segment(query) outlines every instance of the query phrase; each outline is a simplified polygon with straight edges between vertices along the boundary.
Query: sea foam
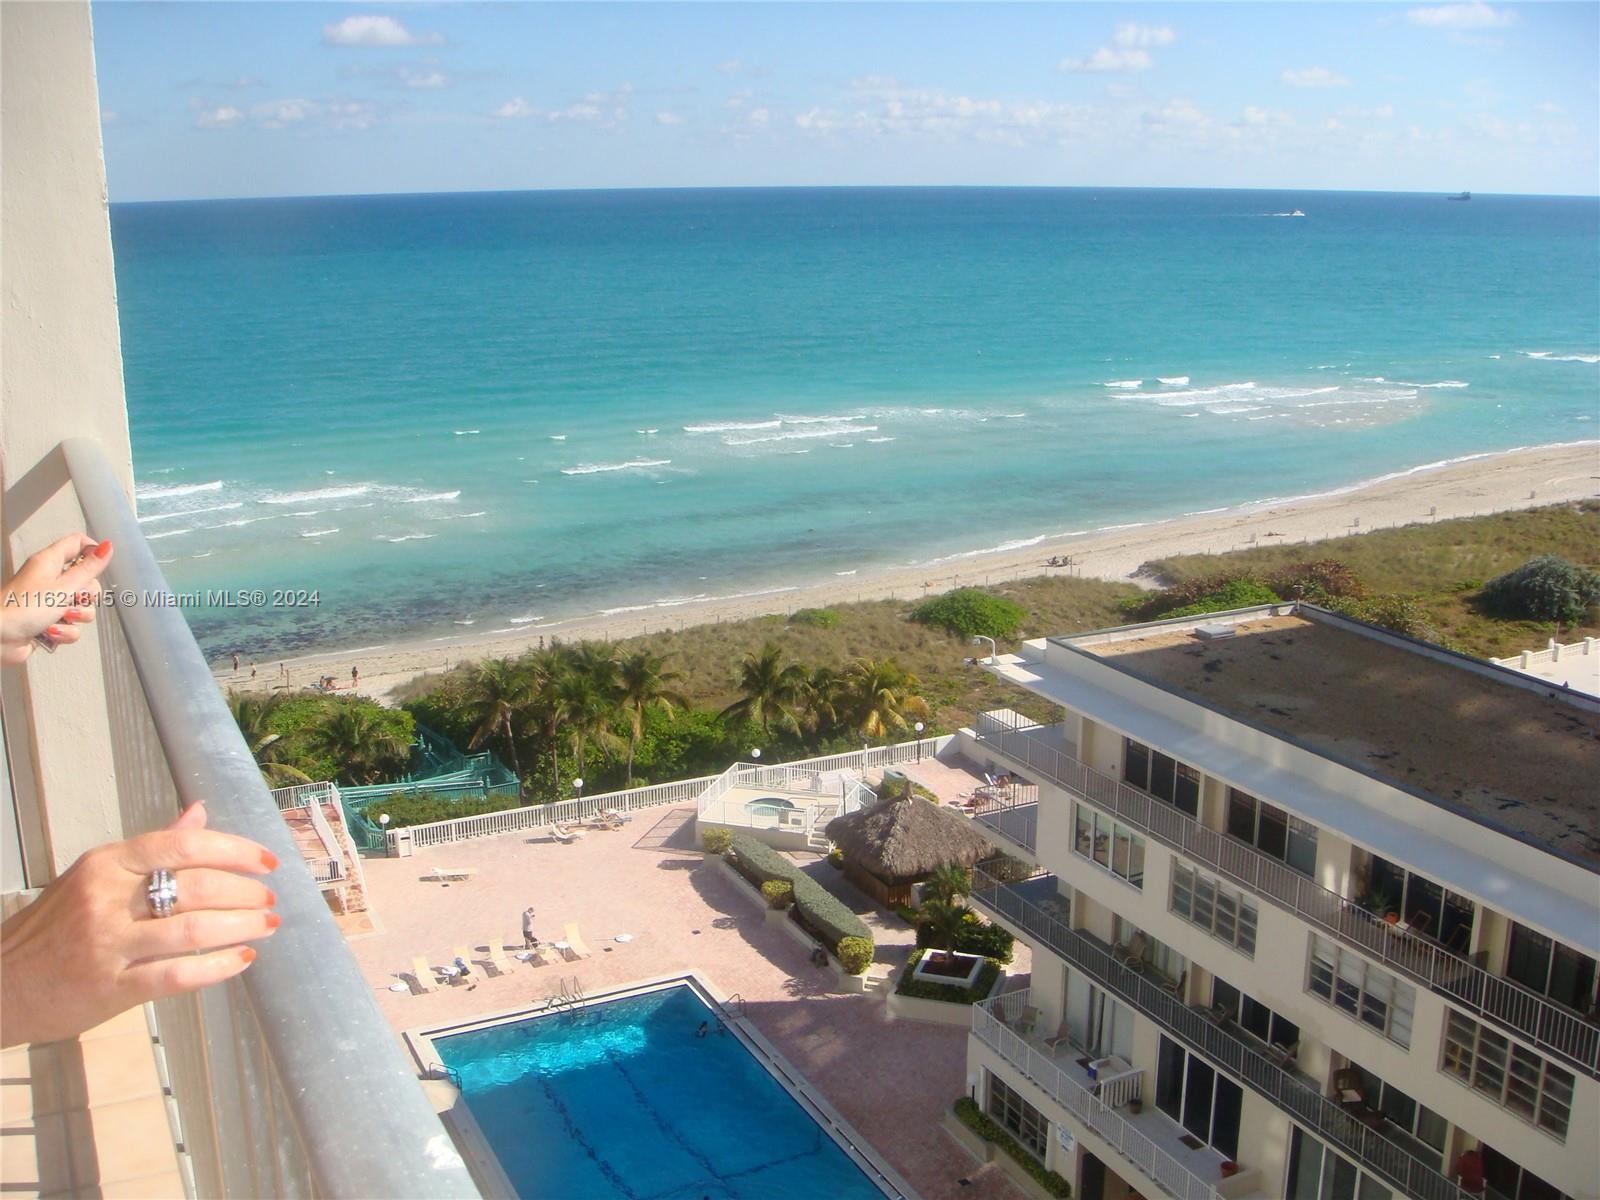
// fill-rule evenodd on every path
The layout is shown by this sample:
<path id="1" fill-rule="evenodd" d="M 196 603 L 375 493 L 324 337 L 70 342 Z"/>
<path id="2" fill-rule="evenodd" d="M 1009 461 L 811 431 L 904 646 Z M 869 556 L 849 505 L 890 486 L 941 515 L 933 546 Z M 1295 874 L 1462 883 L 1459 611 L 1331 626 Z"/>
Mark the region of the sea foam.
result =
<path id="1" fill-rule="evenodd" d="M 345 499 L 366 494 L 371 486 L 367 484 L 333 486 L 328 488 L 282 493 L 269 493 L 261 498 L 261 503 L 276 505 L 299 504 L 310 502 Z"/>
<path id="2" fill-rule="evenodd" d="M 136 498 L 142 500 L 149 500 L 171 498 L 202 492 L 217 491 L 223 487 L 222 480 L 215 480 L 204 483 L 150 486 L 137 487 Z"/>
<path id="3" fill-rule="evenodd" d="M 587 475 L 637 469 L 647 469 L 669 465 L 673 461 L 669 459 L 638 459 L 620 463 L 606 464 L 587 464 L 569 468 L 562 468 L 560 473 L 571 476 Z"/>

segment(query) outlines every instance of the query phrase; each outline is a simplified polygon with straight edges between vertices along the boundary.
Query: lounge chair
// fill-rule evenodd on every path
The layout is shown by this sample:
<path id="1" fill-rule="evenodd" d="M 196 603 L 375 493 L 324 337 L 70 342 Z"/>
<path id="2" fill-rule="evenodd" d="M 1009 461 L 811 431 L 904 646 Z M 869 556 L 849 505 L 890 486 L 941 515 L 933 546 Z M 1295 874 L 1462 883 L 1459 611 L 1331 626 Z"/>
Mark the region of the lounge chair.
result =
<path id="1" fill-rule="evenodd" d="M 570 844 L 584 836 L 584 829 L 577 827 L 566 827 L 554 822 L 548 827 L 553 838 L 565 844 Z"/>
<path id="2" fill-rule="evenodd" d="M 418 994 L 434 991 L 438 982 L 437 974 L 423 956 L 414 956 L 412 969 L 415 976 Z"/>
<path id="3" fill-rule="evenodd" d="M 567 952 L 570 957 L 576 959 L 591 957 L 592 953 L 587 946 L 576 923 L 569 922 L 564 925 L 564 940 L 567 945 Z"/>
<path id="4" fill-rule="evenodd" d="M 456 881 L 458 882 L 470 880 L 475 873 L 475 868 L 444 868 L 433 866 L 426 878 L 444 882 Z"/>
<path id="5" fill-rule="evenodd" d="M 487 960 L 499 976 L 511 974 L 512 965 L 504 953 L 506 942 L 496 939 L 489 942 Z"/>

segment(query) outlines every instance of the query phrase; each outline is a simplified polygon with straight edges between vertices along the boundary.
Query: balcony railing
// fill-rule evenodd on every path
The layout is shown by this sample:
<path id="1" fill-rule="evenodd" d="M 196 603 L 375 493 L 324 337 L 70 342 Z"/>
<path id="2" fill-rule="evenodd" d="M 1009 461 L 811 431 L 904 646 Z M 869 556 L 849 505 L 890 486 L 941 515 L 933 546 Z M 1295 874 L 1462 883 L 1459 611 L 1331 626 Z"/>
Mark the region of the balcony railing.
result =
<path id="1" fill-rule="evenodd" d="M 1086 1082 L 1064 1068 L 1046 1051 L 1036 1047 L 1010 1027 L 1016 1024 L 1030 1000 L 1028 988 L 998 996 L 973 1006 L 973 1033 L 1092 1130 L 1146 1176 L 1156 1181 L 1168 1195 L 1180 1200 L 1215 1200 L 1217 1194 L 1212 1182 L 1193 1171 L 1117 1109 L 1101 1100 Z M 1167 1120 L 1153 1113 L 1148 1121 Z"/>
<path id="2" fill-rule="evenodd" d="M 1519 984 L 1492 973 L 1430 942 L 1400 932 L 1356 903 L 1327 889 L 1243 842 L 1208 827 L 1145 792 L 1099 772 L 1047 743 L 1040 727 L 1001 731 L 991 721 L 979 742 L 1074 795 L 1287 910 L 1307 922 L 1434 991 L 1470 1013 L 1489 1020 L 1594 1077 L 1600 1078 L 1600 1027 Z"/>
<path id="3" fill-rule="evenodd" d="M 91 440 L 71 439 L 61 446 L 89 534 L 117 545 L 103 582 L 118 603 L 106 606 L 96 627 L 109 698 L 107 712 L 124 833 L 131 834 L 164 826 L 183 807 L 205 800 L 211 827 L 254 839 L 276 854 L 281 864 L 271 879 L 284 923 L 246 973 L 222 985 L 155 1003 L 158 1060 L 195 1194 L 207 1196 L 477 1196 L 477 1190 L 373 998 L 247 749 L 102 452 Z"/>
<path id="4" fill-rule="evenodd" d="M 975 874 L 971 900 L 1038 942 L 1151 1018 L 1209 1060 L 1273 1102 L 1333 1146 L 1417 1200 L 1461 1200 L 1464 1192 L 1434 1167 L 1373 1130 L 1279 1064 L 1268 1059 L 1258 1044 L 1213 1022 L 1204 1011 L 1188 1006 L 1169 988 L 1120 964 L 1105 944 L 1039 907 L 1020 889 L 999 880 L 980 868 Z"/>

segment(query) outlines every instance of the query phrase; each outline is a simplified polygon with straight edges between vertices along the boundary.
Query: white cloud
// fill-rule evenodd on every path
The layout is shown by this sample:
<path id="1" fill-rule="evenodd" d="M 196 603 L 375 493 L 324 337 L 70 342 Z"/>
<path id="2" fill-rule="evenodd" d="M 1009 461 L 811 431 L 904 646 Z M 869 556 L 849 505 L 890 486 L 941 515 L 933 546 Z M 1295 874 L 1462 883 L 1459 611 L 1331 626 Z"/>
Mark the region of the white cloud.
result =
<path id="1" fill-rule="evenodd" d="M 1066 140 L 1087 130 L 1090 110 L 1085 106 L 1036 101 L 1012 102 L 950 94 L 940 90 L 881 86 L 884 81 L 871 78 L 857 81 L 856 94 L 861 106 L 847 112 L 815 107 L 793 118 L 798 129 L 817 134 L 855 133 L 879 137 L 930 137 L 944 139 L 964 138 L 1012 146 Z"/>
<path id="2" fill-rule="evenodd" d="M 1478 0 L 1472 2 L 1447 4 L 1439 6 L 1414 8 L 1406 12 L 1406 18 L 1411 24 L 1423 27 L 1456 30 L 1501 27 L 1511 24 L 1515 17 L 1509 9 L 1498 10 Z"/>
<path id="3" fill-rule="evenodd" d="M 756 107 L 746 112 L 746 120 L 749 125 L 756 128 L 766 128 L 770 122 L 771 112 L 767 107 Z"/>
<path id="4" fill-rule="evenodd" d="M 1293 87 L 1320 89 L 1350 86 L 1349 78 L 1322 65 L 1297 69 L 1286 69 L 1279 75 L 1282 82 Z"/>
<path id="5" fill-rule="evenodd" d="M 446 39 L 439 33 L 414 34 L 394 18 L 383 15 L 352 15 L 337 23 L 324 26 L 322 32 L 323 44 L 334 46 L 355 47 L 399 47 L 423 45 L 442 45 Z"/>
<path id="6" fill-rule="evenodd" d="M 1149 69 L 1154 63 L 1147 51 L 1139 48 L 1116 48 L 1102 46 L 1086 59 L 1065 58 L 1060 62 L 1060 70 L 1092 73 L 1138 71 Z"/>
<path id="7" fill-rule="evenodd" d="M 739 90 L 729 94 L 724 103 L 725 108 L 736 109 L 743 107 L 749 101 L 753 94 L 750 90 Z"/>
<path id="8" fill-rule="evenodd" d="M 436 89 L 450 86 L 451 78 L 443 72 L 433 69 L 415 71 L 402 68 L 399 76 L 400 82 L 404 87 L 414 89 Z"/>
<path id="9" fill-rule="evenodd" d="M 546 113 L 546 118 L 550 123 L 567 122 L 583 124 L 597 124 L 605 128 L 614 128 L 629 118 L 629 106 L 633 89 L 632 84 L 624 84 L 611 91 L 593 91 L 562 109 Z"/>
<path id="10" fill-rule="evenodd" d="M 658 125 L 667 126 L 675 126 L 684 124 L 684 117 L 680 114 L 668 111 L 657 111 L 655 115 L 655 121 Z"/>
<path id="11" fill-rule="evenodd" d="M 494 117 L 507 119 L 524 118 L 531 116 L 535 109 L 520 95 L 510 100 L 493 111 Z"/>
<path id="12" fill-rule="evenodd" d="M 224 105 L 213 109 L 203 110 L 197 114 L 195 122 L 196 127 L 206 129 L 217 129 L 234 127 L 244 122 L 245 114 L 239 108 L 229 105 Z"/>
<path id="13" fill-rule="evenodd" d="M 1538 103 L 1533 107 L 1539 112 L 1551 115 L 1563 115 L 1567 112 L 1564 107 L 1556 103 L 1547 101 Z"/>
<path id="14" fill-rule="evenodd" d="M 1387 103 L 1372 107 L 1346 106 L 1339 110 L 1340 115 L 1346 118 L 1389 120 L 1393 119 L 1396 113 L 1395 106 Z"/>
<path id="15" fill-rule="evenodd" d="M 1113 39 L 1118 45 L 1129 47 L 1165 46 L 1174 43 L 1177 35 L 1171 27 L 1163 26 L 1149 26 L 1132 23 L 1125 23 L 1118 26 Z"/>
<path id="16" fill-rule="evenodd" d="M 744 64 L 737 58 L 730 58 L 717 64 L 716 68 L 720 73 L 732 75 L 741 73 L 744 69 Z"/>
<path id="17" fill-rule="evenodd" d="M 1272 126 L 1282 127 L 1294 124 L 1293 119 L 1288 113 L 1277 110 L 1271 110 L 1256 106 L 1247 106 L 1242 110 L 1240 124 L 1259 127 Z"/>

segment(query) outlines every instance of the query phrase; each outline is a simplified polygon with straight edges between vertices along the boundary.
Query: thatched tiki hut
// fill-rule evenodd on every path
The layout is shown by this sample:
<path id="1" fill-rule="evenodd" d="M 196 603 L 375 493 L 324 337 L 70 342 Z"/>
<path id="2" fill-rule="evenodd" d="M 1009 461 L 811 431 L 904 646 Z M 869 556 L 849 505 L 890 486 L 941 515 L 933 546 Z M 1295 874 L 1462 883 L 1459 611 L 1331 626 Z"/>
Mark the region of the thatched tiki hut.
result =
<path id="1" fill-rule="evenodd" d="M 864 892 L 888 907 L 910 904 L 912 885 L 928 877 L 936 868 L 950 863 L 968 868 L 994 853 L 992 846 L 963 815 L 910 795 L 885 798 L 875 805 L 831 820 L 824 833 L 842 853 L 846 877 Z"/>

